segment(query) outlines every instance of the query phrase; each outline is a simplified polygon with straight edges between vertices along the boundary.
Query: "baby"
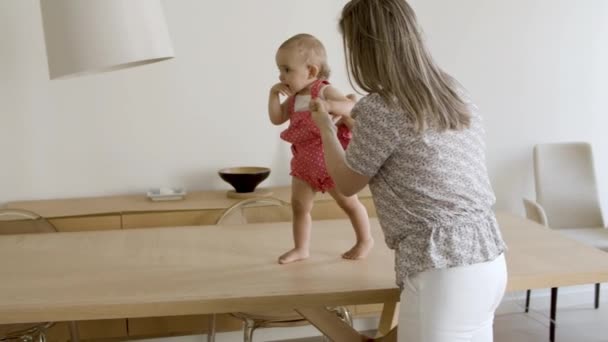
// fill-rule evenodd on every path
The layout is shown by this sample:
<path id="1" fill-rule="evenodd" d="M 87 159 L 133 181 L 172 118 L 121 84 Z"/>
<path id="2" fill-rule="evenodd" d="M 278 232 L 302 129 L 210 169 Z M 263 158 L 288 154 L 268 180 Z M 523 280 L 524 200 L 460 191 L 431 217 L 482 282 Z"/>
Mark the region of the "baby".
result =
<path id="1" fill-rule="evenodd" d="M 293 232 L 295 247 L 279 257 L 279 263 L 285 264 L 308 258 L 312 223 L 311 214 L 315 192 L 328 192 L 348 216 L 354 228 L 356 236 L 356 244 L 342 255 L 345 259 L 361 259 L 366 257 L 374 243 L 371 233 L 367 211 L 356 195 L 348 197 L 338 192 L 326 169 L 320 132 L 311 117 L 309 107 L 310 101 L 317 98 L 325 101 L 329 112 L 338 124 L 337 135 L 344 149 L 352 137 L 349 128 L 341 122 L 350 123 L 350 112 L 355 103 L 354 99 L 346 97 L 327 82 L 330 74 L 325 48 L 321 42 L 310 34 L 298 34 L 285 41 L 279 48 L 276 54 L 276 61 L 280 74 L 280 82 L 271 88 L 268 107 L 270 121 L 277 126 L 289 121 L 289 127 L 281 133 L 281 138 L 291 144 L 292 157 L 291 164 L 292 190 Z M 281 104 L 280 95 L 288 96 Z"/>

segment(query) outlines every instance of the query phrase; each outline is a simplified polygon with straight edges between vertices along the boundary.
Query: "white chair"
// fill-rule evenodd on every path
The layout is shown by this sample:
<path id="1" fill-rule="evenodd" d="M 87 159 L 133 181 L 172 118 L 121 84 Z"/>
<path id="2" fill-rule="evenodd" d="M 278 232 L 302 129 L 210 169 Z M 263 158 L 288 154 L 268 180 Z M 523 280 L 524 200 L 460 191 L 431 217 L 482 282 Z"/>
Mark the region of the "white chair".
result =
<path id="1" fill-rule="evenodd" d="M 287 222 L 292 220 L 291 204 L 276 198 L 270 197 L 257 197 L 239 201 L 224 211 L 217 221 L 217 224 L 238 224 L 272 222 Z M 253 342 L 253 333 L 257 328 L 270 327 L 290 327 L 309 324 L 307 320 L 293 310 L 261 310 L 253 312 L 245 312 L 231 313 L 232 316 L 242 320 L 244 324 L 244 342 Z M 352 326 L 352 317 L 350 311 L 345 307 L 336 307 L 330 309 L 340 318 Z M 215 321 L 215 315 L 211 315 L 209 323 L 210 328 L 208 338 L 208 342 L 213 342 L 215 331 L 214 327 Z"/>
<path id="2" fill-rule="evenodd" d="M 27 210 L 19 209 L 0 209 L 0 235 L 28 234 L 47 233 L 57 232 L 56 228 L 47 220 L 35 213 Z M 0 341 L 27 341 L 46 342 L 46 331 L 55 324 L 51 322 L 43 322 L 45 323 L 22 324 L 0 325 Z M 79 337 L 76 322 L 69 322 L 70 333 L 72 342 L 79 342 Z"/>
<path id="3" fill-rule="evenodd" d="M 608 251 L 608 231 L 605 227 L 597 188 L 591 144 L 581 142 L 579 143 L 560 143 L 535 145 L 533 153 L 536 195 L 536 201 L 524 199 L 524 205 L 527 217 L 532 220 L 556 230 L 569 237 L 602 250 Z M 595 284 L 595 309 L 599 307 L 600 284 Z M 529 309 L 530 290 L 527 290 L 526 313 Z"/>

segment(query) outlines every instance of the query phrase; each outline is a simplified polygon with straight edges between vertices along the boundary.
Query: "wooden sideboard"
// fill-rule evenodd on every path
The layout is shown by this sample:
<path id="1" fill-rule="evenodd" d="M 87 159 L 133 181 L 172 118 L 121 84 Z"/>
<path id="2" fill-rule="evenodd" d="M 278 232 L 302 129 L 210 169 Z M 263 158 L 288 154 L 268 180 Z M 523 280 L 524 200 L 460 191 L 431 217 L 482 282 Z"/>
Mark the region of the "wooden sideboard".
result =
<path id="1" fill-rule="evenodd" d="M 32 211 L 47 219 L 61 232 L 90 231 L 202 225 L 213 225 L 225 209 L 239 200 L 226 197 L 226 191 L 196 191 L 188 194 L 184 200 L 160 202 L 149 201 L 145 194 L 101 197 L 9 202 L 4 207 L 26 209 Z M 78 322 L 81 338 L 85 340 L 120 339 L 197 334 L 208 332 L 207 315 L 189 315 L 183 316 L 82 321 Z M 317 194 L 312 214 L 313 220 L 345 218 L 346 216 L 329 194 Z M 217 318 L 217 331 L 233 331 L 241 329 L 241 322 L 224 313 Z M 350 308 L 356 316 L 380 315 L 383 304 L 376 305 L 355 305 Z M 49 331 L 49 341 L 65 341 L 70 338 L 66 323 L 59 323 Z M 370 216 L 375 217 L 376 213 L 369 189 L 365 188 L 359 195 Z M 291 195 L 290 186 L 270 188 L 274 197 L 289 202 Z M 262 212 L 269 209 L 251 208 Z"/>

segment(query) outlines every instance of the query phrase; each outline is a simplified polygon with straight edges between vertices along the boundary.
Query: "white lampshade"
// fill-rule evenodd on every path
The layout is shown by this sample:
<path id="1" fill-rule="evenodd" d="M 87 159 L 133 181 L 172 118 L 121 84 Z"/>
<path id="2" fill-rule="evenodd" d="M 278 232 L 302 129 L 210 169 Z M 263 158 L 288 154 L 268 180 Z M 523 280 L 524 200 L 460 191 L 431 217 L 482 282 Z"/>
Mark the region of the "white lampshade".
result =
<path id="1" fill-rule="evenodd" d="M 78 75 L 108 71 L 152 63 L 172 58 L 174 54 L 161 5 L 160 0 L 40 0 L 48 60 L 50 79 L 65 78 Z"/>

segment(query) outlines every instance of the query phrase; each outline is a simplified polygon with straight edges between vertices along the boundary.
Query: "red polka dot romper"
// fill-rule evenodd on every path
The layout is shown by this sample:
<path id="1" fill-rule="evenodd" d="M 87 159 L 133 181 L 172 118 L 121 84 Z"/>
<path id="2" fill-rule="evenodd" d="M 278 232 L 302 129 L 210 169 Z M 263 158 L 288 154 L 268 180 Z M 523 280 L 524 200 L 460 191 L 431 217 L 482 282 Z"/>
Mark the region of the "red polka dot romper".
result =
<path id="1" fill-rule="evenodd" d="M 291 176 L 296 177 L 306 182 L 316 191 L 326 192 L 328 190 L 334 188 L 335 184 L 327 171 L 324 158 L 321 136 L 318 128 L 312 119 L 310 111 L 301 111 L 295 112 L 295 103 L 296 95 L 288 99 L 288 107 L 290 120 L 289 127 L 281 133 L 280 137 L 284 140 L 292 144 L 291 149 L 292 153 L 291 166 Z M 352 135 L 349 129 L 343 125 L 339 125 L 337 135 L 342 146 L 345 150 L 350 140 Z M 330 83 L 324 80 L 317 80 L 311 87 L 311 100 L 318 97 L 321 89 Z"/>

